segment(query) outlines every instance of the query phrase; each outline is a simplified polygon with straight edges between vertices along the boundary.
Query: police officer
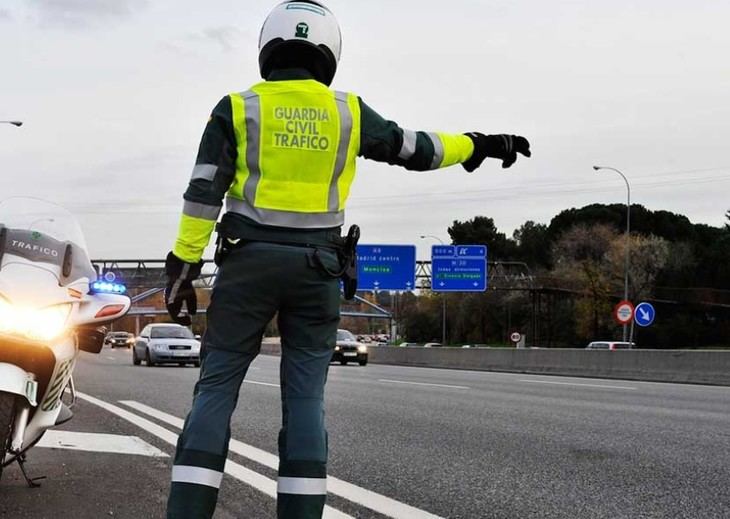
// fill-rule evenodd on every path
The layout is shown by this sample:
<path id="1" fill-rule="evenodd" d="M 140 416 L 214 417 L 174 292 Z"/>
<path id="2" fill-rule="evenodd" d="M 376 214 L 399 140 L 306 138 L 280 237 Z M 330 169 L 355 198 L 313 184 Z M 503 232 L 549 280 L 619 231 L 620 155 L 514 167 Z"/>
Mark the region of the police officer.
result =
<path id="1" fill-rule="evenodd" d="M 280 376 L 282 407 L 282 427 L 279 434 L 278 517 L 290 519 L 321 518 L 326 497 L 327 437 L 324 422 L 323 393 L 339 320 L 340 285 L 331 274 L 340 270 L 344 246 L 340 233 L 358 156 L 418 171 L 432 170 L 460 164 L 471 172 L 488 157 L 500 159 L 505 169 L 515 163 L 518 153 L 530 157 L 529 143 L 523 136 L 431 133 L 406 130 L 380 116 L 354 94 L 330 90 L 342 49 L 340 27 L 330 10 L 319 2 L 293 0 L 277 5 L 263 24 L 259 44 L 260 72 L 265 81 L 223 98 L 214 109 L 204 133 L 184 202 L 177 242 L 167 258 L 166 302 L 173 319 L 188 325 L 191 317 L 180 314 L 184 303 L 192 316 L 197 308 L 192 283 L 201 272 L 201 258 L 217 222 L 225 198 L 226 210 L 218 226 L 220 268 L 208 311 L 208 327 L 203 340 L 202 366 L 192 406 L 176 449 L 168 507 L 168 519 L 212 518 L 228 452 L 231 419 L 247 369 L 258 353 L 266 325 L 277 315 L 282 345 Z"/>

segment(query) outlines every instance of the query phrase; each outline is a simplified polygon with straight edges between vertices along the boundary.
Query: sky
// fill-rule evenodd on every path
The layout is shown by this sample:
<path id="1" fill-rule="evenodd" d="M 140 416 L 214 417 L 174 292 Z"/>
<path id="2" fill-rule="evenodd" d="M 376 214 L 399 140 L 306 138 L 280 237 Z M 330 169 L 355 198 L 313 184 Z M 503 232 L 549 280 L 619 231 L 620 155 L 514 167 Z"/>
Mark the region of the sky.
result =
<path id="1" fill-rule="evenodd" d="M 496 160 L 469 175 L 459 166 L 433 172 L 415 173 L 361 159 L 347 210 L 347 224 L 358 223 L 363 231 L 362 243 L 417 244 L 420 258 L 427 259 L 433 235 L 447 242 L 451 222 L 489 215 L 508 236 L 526 220 L 546 223 L 561 210 L 593 203 L 626 203 L 626 187 L 618 174 L 592 171 L 594 163 L 618 168 L 630 179 L 633 203 L 684 214 L 693 222 L 721 226 L 730 207 L 730 71 L 726 55 L 730 45 L 730 2 L 671 0 L 613 1 L 544 0 L 354 1 L 332 0 L 326 3 L 339 18 L 343 34 L 342 60 L 333 87 L 357 93 L 380 114 L 412 130 L 522 134 L 531 141 L 533 156 L 504 171 Z M 276 2 L 260 0 L 0 0 L 0 120 L 19 119 L 26 123 L 20 129 L 0 123 L 0 197 L 35 196 L 62 204 L 79 217 L 93 258 L 163 258 L 174 242 L 184 192 L 194 163 L 200 136 L 213 106 L 227 93 L 242 91 L 259 81 L 257 41 L 261 24 Z"/>

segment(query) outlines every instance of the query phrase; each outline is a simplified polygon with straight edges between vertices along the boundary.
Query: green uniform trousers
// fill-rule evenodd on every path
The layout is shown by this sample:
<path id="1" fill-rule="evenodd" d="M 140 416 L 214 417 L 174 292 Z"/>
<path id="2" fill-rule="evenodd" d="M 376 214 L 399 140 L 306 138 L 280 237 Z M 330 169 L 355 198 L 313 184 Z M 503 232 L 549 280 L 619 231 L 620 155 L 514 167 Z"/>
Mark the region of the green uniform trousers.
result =
<path id="1" fill-rule="evenodd" d="M 282 407 L 282 427 L 279 433 L 279 469 L 277 493 L 277 510 L 279 519 L 300 519 L 321 518 L 326 496 L 327 435 L 325 430 L 323 397 L 328 368 L 334 347 L 339 320 L 340 292 L 339 282 L 323 273 L 313 260 L 314 249 L 306 246 L 291 246 L 253 241 L 234 249 L 220 267 L 208 313 L 208 327 L 203 339 L 201 373 L 194 391 L 193 406 L 178 441 L 174 463 L 167 515 L 168 519 L 208 519 L 213 516 L 228 450 L 231 416 L 236 407 L 240 388 L 249 366 L 258 353 L 265 328 L 277 313 L 282 345 L 280 376 Z M 339 267 L 336 253 L 329 249 L 318 249 L 322 262 L 333 271 Z M 248 517 L 244 504 L 239 517 Z"/>

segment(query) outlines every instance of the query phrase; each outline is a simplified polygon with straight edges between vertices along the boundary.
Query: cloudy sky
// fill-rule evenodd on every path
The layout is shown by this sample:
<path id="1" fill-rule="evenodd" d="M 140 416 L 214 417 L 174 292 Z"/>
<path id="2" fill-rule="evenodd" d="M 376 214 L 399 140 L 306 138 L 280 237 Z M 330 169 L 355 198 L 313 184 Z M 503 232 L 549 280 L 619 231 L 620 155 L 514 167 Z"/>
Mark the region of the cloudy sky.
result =
<path id="1" fill-rule="evenodd" d="M 530 138 L 535 155 L 505 172 L 495 162 L 470 175 L 458 167 L 431 173 L 413 173 L 362 160 L 349 206 L 347 223 L 360 223 L 367 243 L 418 243 L 420 256 L 426 257 L 428 243 L 418 237 L 428 233 L 445 238 L 452 220 L 491 215 L 500 229 L 509 234 L 527 219 L 546 223 L 560 210 L 596 202 L 625 203 L 626 188 L 617 174 L 592 172 L 595 163 L 619 167 L 630 179 L 635 203 L 685 214 L 694 222 L 722 225 L 730 200 L 730 71 L 726 55 L 730 45 L 730 3 L 713 0 L 618 0 L 608 1 L 554 0 L 351 1 L 332 0 L 328 4 L 340 19 L 344 38 L 343 58 L 334 87 L 355 92 L 384 116 L 412 129 L 454 132 L 517 133 Z M 174 241 L 181 201 L 209 111 L 225 93 L 244 90 L 258 81 L 257 36 L 263 20 L 275 1 L 255 0 L 1 0 L 0 13 L 0 119 L 23 119 L 22 129 L 0 124 L 0 197 L 29 194 L 59 202 L 79 215 L 94 257 L 163 257 Z"/>

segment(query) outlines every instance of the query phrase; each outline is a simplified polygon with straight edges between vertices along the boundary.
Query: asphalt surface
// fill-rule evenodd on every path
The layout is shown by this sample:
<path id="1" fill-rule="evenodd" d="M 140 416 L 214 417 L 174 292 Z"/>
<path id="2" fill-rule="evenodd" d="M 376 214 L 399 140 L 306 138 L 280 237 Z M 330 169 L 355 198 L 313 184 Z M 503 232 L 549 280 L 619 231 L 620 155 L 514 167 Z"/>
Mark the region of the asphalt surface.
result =
<path id="1" fill-rule="evenodd" d="M 730 388 L 369 365 L 365 367 L 332 365 L 327 390 L 327 405 L 330 452 L 330 517 L 465 518 L 730 518 Z M 40 489 L 27 489 L 16 466 L 7 469 L 0 484 L 0 518 L 163 518 L 174 439 L 189 408 L 197 368 L 131 366 L 130 351 L 105 349 L 98 357 L 83 353 L 76 371 L 77 389 L 89 397 L 79 401 L 74 418 L 63 430 L 135 436 L 171 457 L 161 457 L 37 448 L 30 453 L 28 467 L 33 476 L 48 476 Z M 277 357 L 259 356 L 246 379 L 232 425 L 232 437 L 246 444 L 230 455 L 234 474 L 225 476 L 216 518 L 274 518 L 275 501 L 248 481 L 246 468 L 274 481 L 276 477 L 271 460 L 280 423 Z M 337 479 L 355 485 L 344 492 Z"/>

